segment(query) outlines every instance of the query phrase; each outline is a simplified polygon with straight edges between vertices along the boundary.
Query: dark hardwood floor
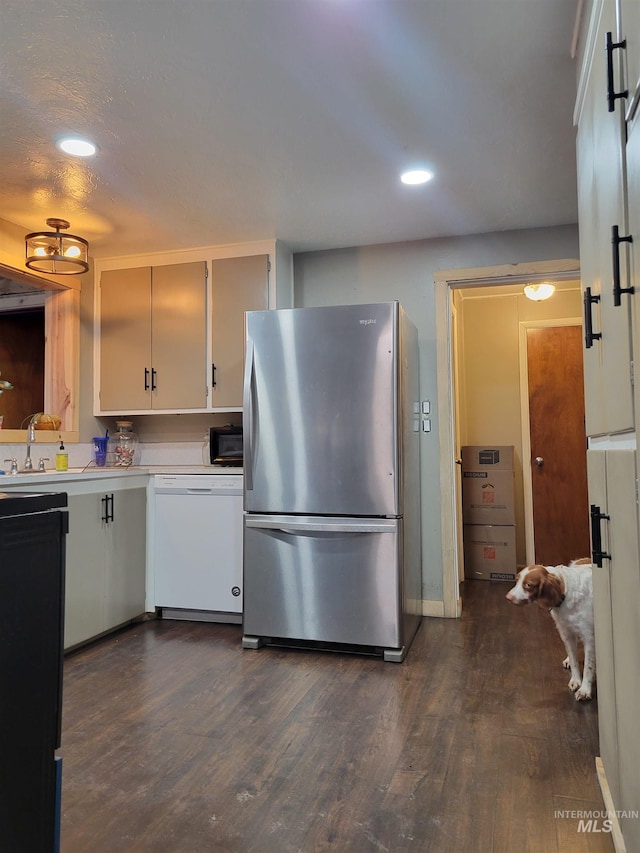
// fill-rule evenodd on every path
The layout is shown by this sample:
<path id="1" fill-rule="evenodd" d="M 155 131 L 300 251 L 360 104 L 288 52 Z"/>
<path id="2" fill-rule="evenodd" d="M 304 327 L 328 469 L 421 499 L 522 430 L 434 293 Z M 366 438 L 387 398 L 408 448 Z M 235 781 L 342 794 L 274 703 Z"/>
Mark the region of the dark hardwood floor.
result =
<path id="1" fill-rule="evenodd" d="M 63 737 L 62 853 L 317 853 L 329 850 L 345 853 L 424 851 L 439 853 L 571 853 L 614 850 L 609 834 L 580 831 L 578 812 L 604 809 L 595 771 L 598 739 L 596 702 L 577 703 L 567 688 L 568 676 L 561 666 L 564 650 L 549 616 L 537 607 L 517 608 L 504 601 L 507 584 L 466 581 L 461 620 L 424 619 L 406 661 L 400 665 L 369 657 L 282 649 L 241 650 L 241 626 L 163 621 L 144 622 L 69 657 L 65 663 Z"/>

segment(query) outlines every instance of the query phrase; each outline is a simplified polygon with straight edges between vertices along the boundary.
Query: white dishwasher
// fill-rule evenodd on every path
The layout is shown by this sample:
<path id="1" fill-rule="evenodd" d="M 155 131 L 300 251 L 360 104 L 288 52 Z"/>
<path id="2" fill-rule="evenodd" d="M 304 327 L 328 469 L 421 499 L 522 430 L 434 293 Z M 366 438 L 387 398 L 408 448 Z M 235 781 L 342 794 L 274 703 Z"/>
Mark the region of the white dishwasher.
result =
<path id="1" fill-rule="evenodd" d="M 242 583 L 243 493 L 242 474 L 219 474 L 159 475 L 154 476 L 155 542 L 155 606 L 161 609 L 161 617 L 204 621 L 242 622 Z"/>

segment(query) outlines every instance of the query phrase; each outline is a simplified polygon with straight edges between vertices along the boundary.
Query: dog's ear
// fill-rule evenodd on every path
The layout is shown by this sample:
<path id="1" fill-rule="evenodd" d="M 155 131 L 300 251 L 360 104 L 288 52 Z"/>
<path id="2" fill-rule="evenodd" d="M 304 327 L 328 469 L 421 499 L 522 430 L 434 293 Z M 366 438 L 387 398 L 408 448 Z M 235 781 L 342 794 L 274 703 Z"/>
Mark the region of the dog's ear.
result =
<path id="1" fill-rule="evenodd" d="M 548 572 L 545 572 L 540 581 L 540 585 L 538 591 L 537 602 L 541 607 L 548 608 L 555 607 L 562 603 L 564 596 L 564 592 L 562 579 L 556 575 Z"/>

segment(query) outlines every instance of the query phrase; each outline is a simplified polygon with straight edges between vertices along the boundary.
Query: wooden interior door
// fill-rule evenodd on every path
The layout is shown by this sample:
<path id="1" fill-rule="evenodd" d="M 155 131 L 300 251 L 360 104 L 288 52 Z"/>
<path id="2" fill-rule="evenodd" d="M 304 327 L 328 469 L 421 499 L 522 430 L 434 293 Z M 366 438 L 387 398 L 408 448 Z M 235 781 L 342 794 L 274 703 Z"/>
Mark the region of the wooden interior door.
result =
<path id="1" fill-rule="evenodd" d="M 533 517 L 535 561 L 547 565 L 567 564 L 570 560 L 590 555 L 589 510 L 587 486 L 585 421 L 582 347 L 582 330 L 580 326 L 559 326 L 527 329 L 527 351 Z"/>

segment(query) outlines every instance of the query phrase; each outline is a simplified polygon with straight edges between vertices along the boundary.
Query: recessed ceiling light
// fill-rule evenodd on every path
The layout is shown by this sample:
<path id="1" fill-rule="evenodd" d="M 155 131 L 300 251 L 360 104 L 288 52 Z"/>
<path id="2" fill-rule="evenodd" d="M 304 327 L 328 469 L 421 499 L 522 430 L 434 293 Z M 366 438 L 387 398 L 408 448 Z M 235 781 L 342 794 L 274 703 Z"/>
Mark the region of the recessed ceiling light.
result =
<path id="1" fill-rule="evenodd" d="M 417 185 L 425 183 L 429 181 L 433 178 L 433 172 L 426 169 L 414 169 L 404 172 L 401 176 L 401 180 L 404 184 L 411 185 Z"/>
<path id="2" fill-rule="evenodd" d="M 59 149 L 68 154 L 75 156 L 86 157 L 93 156 L 96 152 L 97 148 L 95 144 L 88 140 L 80 137 L 65 137 L 58 140 L 56 144 Z"/>

